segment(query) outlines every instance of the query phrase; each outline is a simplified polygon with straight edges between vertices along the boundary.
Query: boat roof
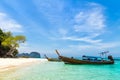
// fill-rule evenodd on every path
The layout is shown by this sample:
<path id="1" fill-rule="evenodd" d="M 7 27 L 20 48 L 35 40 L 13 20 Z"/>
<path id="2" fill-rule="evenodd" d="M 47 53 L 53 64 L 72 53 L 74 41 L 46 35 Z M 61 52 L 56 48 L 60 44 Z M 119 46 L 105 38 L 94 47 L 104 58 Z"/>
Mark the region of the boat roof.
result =
<path id="1" fill-rule="evenodd" d="M 93 58 L 100 58 L 102 57 L 90 56 L 84 56 L 82 57 Z"/>

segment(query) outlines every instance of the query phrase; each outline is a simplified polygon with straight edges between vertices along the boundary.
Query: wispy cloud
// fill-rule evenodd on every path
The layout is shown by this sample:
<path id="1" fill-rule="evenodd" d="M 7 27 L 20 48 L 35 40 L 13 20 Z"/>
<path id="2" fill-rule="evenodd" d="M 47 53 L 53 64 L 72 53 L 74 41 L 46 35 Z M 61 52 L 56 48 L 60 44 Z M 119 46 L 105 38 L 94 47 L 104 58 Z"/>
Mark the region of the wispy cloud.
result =
<path id="1" fill-rule="evenodd" d="M 72 30 L 66 30 L 63 28 L 64 29 L 59 29 L 59 34 L 63 35 L 62 36 L 60 39 L 64 40 L 68 40 L 75 41 L 84 42 L 93 44 L 100 43 L 104 40 L 100 39 L 94 39 L 97 37 L 101 35 L 105 30 L 106 26 L 105 22 L 104 9 L 102 6 L 96 3 L 88 3 L 87 6 L 89 8 L 85 8 L 79 11 L 80 12 L 75 14 L 77 15 L 74 15 L 74 17 L 72 21 L 73 21 L 74 25 L 72 25 Z"/>
<path id="2" fill-rule="evenodd" d="M 14 32 L 23 32 L 22 25 L 21 25 L 14 20 L 15 19 L 10 18 L 7 14 L 0 12 L 0 27 L 2 30 Z"/>
<path id="3" fill-rule="evenodd" d="M 84 10 L 79 12 L 75 17 L 74 20 L 75 18 L 75 23 L 74 28 L 76 32 L 85 32 L 92 33 L 93 32 L 94 33 L 103 31 L 106 25 L 105 24 L 105 17 L 103 13 L 103 6 L 102 8 L 99 4 L 95 4 L 95 2 L 93 6 L 92 4 L 94 3 L 91 3 L 90 5 L 90 2 L 88 6 L 90 6 L 90 8 Z"/>
<path id="4" fill-rule="evenodd" d="M 89 43 L 93 44 L 101 42 L 103 40 L 98 39 L 100 40 L 94 40 L 88 37 L 76 38 L 78 37 L 64 37 L 61 39 L 65 40 L 78 41 Z"/>
<path id="5" fill-rule="evenodd" d="M 100 50 L 107 49 L 119 46 L 118 43 L 114 42 L 110 42 L 109 44 L 109 42 L 105 43 L 104 42 L 103 40 L 98 38 L 96 40 L 95 38 L 101 35 L 102 35 L 106 28 L 106 26 L 105 19 L 106 21 L 104 14 L 104 7 L 98 4 L 94 3 L 90 3 L 86 5 L 90 7 L 88 8 L 86 8 L 82 10 L 78 13 L 75 15 L 74 20 L 75 24 L 73 26 L 74 33 L 78 33 L 78 35 L 67 36 L 62 37 L 63 40 L 68 40 L 82 42 L 90 43 L 91 44 L 78 45 L 80 44 L 76 45 L 69 45 L 69 47 L 74 48 L 79 50 L 80 49 L 84 50 L 83 49 L 87 50 L 85 49 L 94 50 Z M 79 35 L 80 34 L 86 34 L 83 36 Z"/>

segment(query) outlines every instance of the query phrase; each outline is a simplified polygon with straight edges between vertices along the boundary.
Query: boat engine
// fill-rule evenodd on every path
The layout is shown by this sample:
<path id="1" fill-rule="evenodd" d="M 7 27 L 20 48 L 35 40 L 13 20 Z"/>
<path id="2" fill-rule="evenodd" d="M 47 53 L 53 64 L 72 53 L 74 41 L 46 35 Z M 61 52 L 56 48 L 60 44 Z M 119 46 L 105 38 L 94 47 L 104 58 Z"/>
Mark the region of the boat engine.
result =
<path id="1" fill-rule="evenodd" d="M 110 56 L 109 54 L 108 58 L 109 60 L 114 61 L 114 60 L 111 54 Z"/>

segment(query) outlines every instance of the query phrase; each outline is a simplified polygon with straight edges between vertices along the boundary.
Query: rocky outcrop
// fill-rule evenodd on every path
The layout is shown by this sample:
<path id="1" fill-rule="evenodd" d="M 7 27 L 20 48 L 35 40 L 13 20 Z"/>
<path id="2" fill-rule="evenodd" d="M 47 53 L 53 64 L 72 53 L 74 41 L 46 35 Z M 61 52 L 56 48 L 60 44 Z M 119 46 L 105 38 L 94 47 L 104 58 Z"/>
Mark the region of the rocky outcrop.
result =
<path id="1" fill-rule="evenodd" d="M 32 58 L 41 58 L 40 53 L 36 52 L 31 52 L 29 56 Z"/>
<path id="2" fill-rule="evenodd" d="M 33 52 L 29 53 L 23 53 L 15 55 L 18 57 L 22 57 L 31 58 L 41 58 L 41 57 L 40 53 L 36 52 Z"/>

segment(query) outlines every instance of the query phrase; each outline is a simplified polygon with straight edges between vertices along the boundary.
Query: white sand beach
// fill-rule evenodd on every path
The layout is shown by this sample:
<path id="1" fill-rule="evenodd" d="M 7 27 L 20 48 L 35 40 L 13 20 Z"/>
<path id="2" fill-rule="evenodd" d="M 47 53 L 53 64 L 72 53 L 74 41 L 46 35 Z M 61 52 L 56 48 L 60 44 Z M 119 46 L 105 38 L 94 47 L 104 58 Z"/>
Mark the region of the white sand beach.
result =
<path id="1" fill-rule="evenodd" d="M 48 61 L 46 59 L 42 59 L 32 58 L 0 58 L 0 71 L 5 71 L 16 67 L 25 66 L 37 63 L 38 62 L 43 62 Z"/>

